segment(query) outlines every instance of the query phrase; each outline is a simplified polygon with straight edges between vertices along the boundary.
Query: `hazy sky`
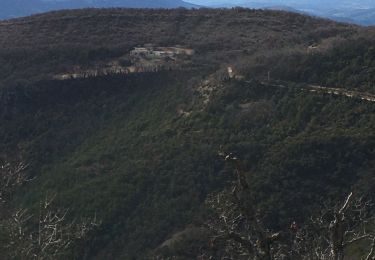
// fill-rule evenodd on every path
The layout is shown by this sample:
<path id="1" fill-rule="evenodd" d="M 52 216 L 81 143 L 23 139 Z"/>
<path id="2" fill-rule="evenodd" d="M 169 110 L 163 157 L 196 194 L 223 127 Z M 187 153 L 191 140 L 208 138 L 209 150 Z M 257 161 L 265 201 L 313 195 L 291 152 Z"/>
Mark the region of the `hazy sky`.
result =
<path id="1" fill-rule="evenodd" d="M 375 0 L 185 0 L 197 4 L 203 4 L 201 5 L 216 3 L 231 3 L 229 4 L 246 3 L 250 4 L 253 3 L 261 3 L 259 2 L 267 3 L 271 3 L 283 5 L 318 5 L 322 7 L 329 5 L 329 6 L 336 5 L 344 5 L 342 4 L 353 6 L 361 6 L 366 7 L 375 6 Z"/>

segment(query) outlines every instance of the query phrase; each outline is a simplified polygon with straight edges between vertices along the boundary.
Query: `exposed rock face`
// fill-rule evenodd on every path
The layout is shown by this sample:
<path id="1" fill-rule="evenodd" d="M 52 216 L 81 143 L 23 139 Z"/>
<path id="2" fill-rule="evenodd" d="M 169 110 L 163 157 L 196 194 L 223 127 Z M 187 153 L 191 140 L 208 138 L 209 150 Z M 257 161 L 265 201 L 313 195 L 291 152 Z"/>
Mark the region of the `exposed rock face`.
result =
<path id="1" fill-rule="evenodd" d="M 155 47 L 150 46 L 146 47 L 137 47 L 132 50 L 126 58 L 129 58 L 131 62 L 131 66 L 122 66 L 119 60 L 114 60 L 99 68 L 85 69 L 76 68 L 71 72 L 55 75 L 53 79 L 62 80 L 93 77 L 107 75 L 124 74 L 144 72 L 156 72 L 164 70 L 174 70 L 188 64 L 190 56 L 194 55 L 194 50 L 180 47 Z"/>

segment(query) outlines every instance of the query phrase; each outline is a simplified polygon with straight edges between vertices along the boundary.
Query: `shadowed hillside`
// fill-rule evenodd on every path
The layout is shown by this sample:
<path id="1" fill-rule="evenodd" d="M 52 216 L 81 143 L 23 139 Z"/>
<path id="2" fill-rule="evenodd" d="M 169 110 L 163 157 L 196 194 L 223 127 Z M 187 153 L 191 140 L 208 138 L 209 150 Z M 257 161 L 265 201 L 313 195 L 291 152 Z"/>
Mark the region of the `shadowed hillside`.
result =
<path id="1" fill-rule="evenodd" d="M 88 10 L 52 13 L 2 22 L 0 24 L 0 58 L 2 62 L 2 79 L 13 79 L 41 77 L 59 71 L 63 71 L 77 64 L 85 65 L 100 62 L 124 55 L 130 51 L 132 47 L 150 43 L 160 46 L 167 46 L 178 45 L 187 46 L 196 50 L 196 63 L 201 66 L 212 66 L 217 69 L 227 63 L 233 63 L 267 50 L 275 50 L 300 48 L 304 50 L 311 44 L 325 38 L 330 38 L 339 35 L 345 36 L 352 35 L 358 28 L 352 26 L 336 24 L 328 21 L 314 19 L 310 17 L 281 12 L 239 9 L 229 10 L 148 10 L 128 10 L 114 9 L 112 10 Z"/>
<path id="2" fill-rule="evenodd" d="M 173 247 L 168 239 L 190 227 L 202 226 L 211 212 L 203 206 L 207 196 L 230 185 L 232 172 L 218 155 L 221 150 L 233 152 L 242 159 L 251 188 L 250 196 L 255 196 L 265 222 L 270 229 L 288 229 L 292 219 L 302 223 L 318 210 L 323 201 L 334 201 L 353 188 L 372 197 L 375 184 L 373 177 L 375 152 L 375 107 L 372 101 L 375 80 L 372 75 L 375 68 L 373 45 L 375 38 L 372 30 L 286 12 L 237 9 L 227 10 L 161 10 L 91 9 L 57 12 L 0 22 L 0 157 L 0 161 L 17 161 L 20 157 L 28 166 L 27 171 L 30 181 L 14 193 L 9 208 L 27 207 L 35 213 L 46 194 L 54 194 L 57 206 L 69 209 L 69 219 L 95 215 L 101 222 L 100 226 L 84 240 L 69 248 L 56 259 L 150 259 L 161 245 L 170 245 L 166 253 L 193 260 L 209 242 L 191 239 L 189 243 Z M 176 57 L 165 50 L 184 48 L 193 52 L 177 59 L 187 59 L 183 66 L 164 66 L 154 71 L 97 75 L 56 80 L 55 76 L 76 70 L 88 71 L 102 68 L 114 62 L 127 64 L 133 60 L 128 56 L 135 46 L 148 54 L 138 59 L 152 59 L 156 55 L 165 55 L 163 62 L 168 65 Z M 6 234 L 0 226 L 0 249 L 9 254 Z M 151 54 L 144 46 L 153 45 Z"/>

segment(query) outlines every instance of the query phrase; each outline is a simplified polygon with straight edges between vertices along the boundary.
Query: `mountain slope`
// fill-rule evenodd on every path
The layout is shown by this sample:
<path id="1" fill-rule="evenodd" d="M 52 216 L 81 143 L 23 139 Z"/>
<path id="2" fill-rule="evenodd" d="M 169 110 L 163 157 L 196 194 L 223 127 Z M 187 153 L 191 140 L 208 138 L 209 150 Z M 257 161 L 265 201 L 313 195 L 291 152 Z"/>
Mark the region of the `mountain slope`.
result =
<path id="1" fill-rule="evenodd" d="M 81 10 L 66 12 L 56 12 L 35 16 L 25 19 L 17 19 L 0 23 L 0 49 L 3 60 L 3 68 L 1 80 L 24 79 L 30 80 L 66 70 L 68 66 L 85 65 L 127 54 L 133 47 L 149 43 L 163 46 L 176 45 L 188 46 L 196 50 L 199 55 L 194 56 L 198 63 L 222 67 L 222 64 L 235 62 L 239 59 L 245 59 L 268 48 L 276 51 L 299 45 L 299 49 L 305 50 L 313 42 L 318 42 L 320 37 L 333 38 L 337 35 L 354 33 L 360 29 L 354 26 L 344 25 L 300 15 L 295 15 L 283 12 L 277 12 L 257 10 L 196 10 L 192 11 L 182 10 L 177 10 L 173 12 L 165 10 L 154 11 L 150 10 Z M 57 58 L 50 59 L 51 54 Z"/>
<path id="2" fill-rule="evenodd" d="M 169 237 L 190 225 L 199 225 L 206 220 L 207 212 L 203 205 L 207 195 L 225 188 L 232 179 L 232 172 L 218 155 L 219 150 L 234 152 L 243 160 L 253 192 L 259 199 L 259 206 L 270 228 L 289 228 L 291 219 L 301 221 L 315 212 L 323 200 L 334 200 L 349 190 L 356 188 L 373 195 L 374 183 L 373 176 L 375 152 L 375 110 L 374 103 L 360 98 L 306 90 L 306 83 L 331 86 L 339 83 L 342 89 L 354 89 L 359 92 L 373 91 L 374 52 L 372 48 L 375 39 L 373 30 L 285 12 L 240 9 L 228 10 L 114 10 L 81 10 L 54 12 L 0 23 L 0 139 L 0 158 L 20 158 L 29 164 L 28 173 L 33 179 L 13 198 L 13 205 L 38 210 L 40 200 L 48 194 L 55 194 L 57 205 L 68 208 L 72 219 L 95 215 L 102 220 L 102 226 L 84 244 L 72 249 L 69 259 L 150 259 L 153 252 Z M 180 69 L 128 74 L 106 75 L 76 79 L 56 80 L 54 75 L 77 68 L 96 68 L 125 57 L 134 48 L 148 43 L 163 46 L 185 46 L 195 50 L 195 55 L 187 58 L 189 65 Z M 197 251 L 185 252 L 185 259 L 195 258 Z M 228 77 L 228 66 L 232 67 L 238 77 Z"/>

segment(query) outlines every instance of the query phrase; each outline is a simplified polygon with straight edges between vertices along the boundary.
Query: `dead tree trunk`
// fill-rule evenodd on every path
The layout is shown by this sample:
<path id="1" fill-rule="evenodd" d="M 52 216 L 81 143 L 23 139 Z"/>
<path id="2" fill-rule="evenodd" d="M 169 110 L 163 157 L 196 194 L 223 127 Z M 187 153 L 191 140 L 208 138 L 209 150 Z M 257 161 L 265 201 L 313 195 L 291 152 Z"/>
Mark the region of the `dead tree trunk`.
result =
<path id="1" fill-rule="evenodd" d="M 334 212 L 334 220 L 330 223 L 329 227 L 330 237 L 331 248 L 331 252 L 333 259 L 334 260 L 342 260 L 344 259 L 345 251 L 344 253 L 345 247 L 345 227 L 344 227 L 346 219 L 345 213 L 347 210 L 351 201 L 353 193 L 350 193 L 346 199 L 346 200 L 343 206 L 336 212 Z"/>

